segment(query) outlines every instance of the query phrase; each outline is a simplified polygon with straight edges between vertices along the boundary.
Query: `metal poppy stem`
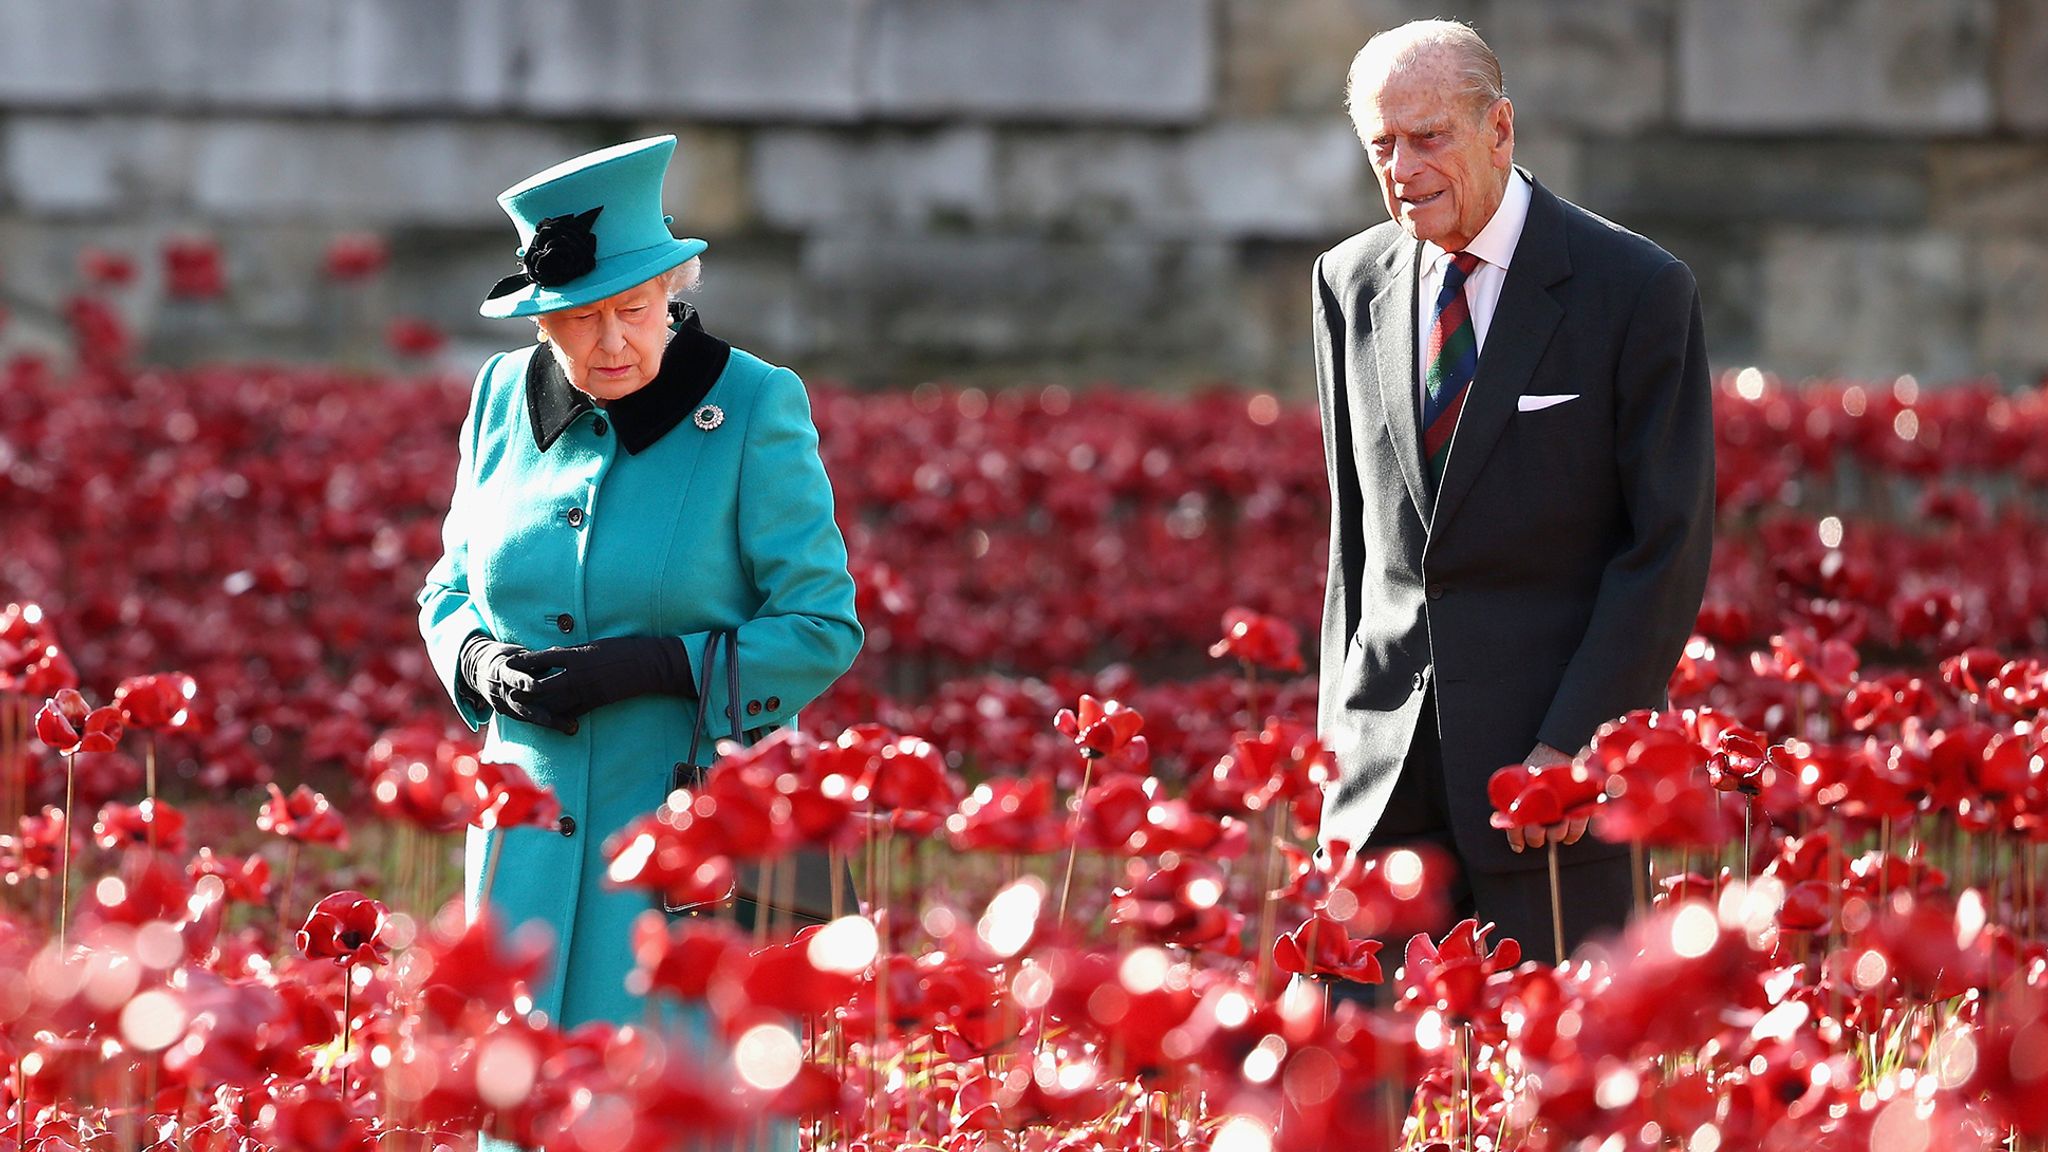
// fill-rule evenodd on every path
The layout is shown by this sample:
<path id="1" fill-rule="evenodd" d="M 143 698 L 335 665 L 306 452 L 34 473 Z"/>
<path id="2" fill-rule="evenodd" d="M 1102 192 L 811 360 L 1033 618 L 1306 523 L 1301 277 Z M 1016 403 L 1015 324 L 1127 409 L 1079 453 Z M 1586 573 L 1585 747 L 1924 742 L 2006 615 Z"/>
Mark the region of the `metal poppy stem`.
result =
<path id="1" fill-rule="evenodd" d="M 277 911 L 278 927 L 278 934 L 280 942 L 287 940 L 290 927 L 288 919 L 292 900 L 295 894 L 296 880 L 300 846 L 298 840 L 287 840 L 286 859 L 286 876 Z"/>
<path id="2" fill-rule="evenodd" d="M 1642 843 L 1638 840 L 1631 840 L 1630 844 L 1634 900 L 1636 914 L 1639 918 L 1646 915 L 1648 907 L 1647 882 L 1647 868 Z"/>
<path id="3" fill-rule="evenodd" d="M 1561 963 L 1565 960 L 1564 935 L 1562 921 L 1557 842 L 1554 837 L 1547 842 L 1547 862 L 1554 951 L 1553 955 L 1554 963 Z"/>
<path id="4" fill-rule="evenodd" d="M 66 793 L 63 826 L 62 858 L 60 877 L 59 941 L 61 951 L 65 948 L 68 924 L 69 878 L 73 833 L 72 816 L 75 788 L 75 751 L 65 753 L 66 771 Z"/>
<path id="5" fill-rule="evenodd" d="M 494 881 L 495 873 L 502 855 L 504 830 L 500 829 L 498 833 L 499 843 L 495 846 L 498 851 L 489 851 L 487 841 L 487 858 L 483 877 L 480 886 L 477 917 L 480 921 L 486 912 Z"/>
<path id="6" fill-rule="evenodd" d="M 1458 1038 L 1459 1068 L 1462 1078 L 1462 1088 L 1459 1099 L 1456 1133 L 1461 1148 L 1468 1152 L 1473 1152 L 1476 1146 L 1476 1125 L 1472 1098 L 1474 1074 L 1470 1049 L 1471 1024 L 1459 1024 Z"/>
<path id="7" fill-rule="evenodd" d="M 1747 879 L 1751 871 L 1753 859 L 1751 848 L 1752 824 L 1754 797 L 1745 790 L 1742 794 L 1743 798 L 1743 828 L 1741 874 L 1742 878 Z"/>
<path id="8" fill-rule="evenodd" d="M 1069 832 L 1070 844 L 1058 909 L 1058 923 L 1063 928 L 1066 923 L 1067 910 L 1079 845 L 1079 839 L 1085 800 L 1092 778 L 1093 758 L 1084 755 L 1084 776 L 1075 798 L 1074 812 L 1070 822 Z"/>
<path id="9" fill-rule="evenodd" d="M 148 842 L 152 851 L 156 850 L 158 838 L 156 823 L 157 810 L 156 795 L 156 754 L 154 732 L 148 732 L 145 737 L 145 762 L 146 796 L 150 813 L 150 819 L 147 825 Z"/>

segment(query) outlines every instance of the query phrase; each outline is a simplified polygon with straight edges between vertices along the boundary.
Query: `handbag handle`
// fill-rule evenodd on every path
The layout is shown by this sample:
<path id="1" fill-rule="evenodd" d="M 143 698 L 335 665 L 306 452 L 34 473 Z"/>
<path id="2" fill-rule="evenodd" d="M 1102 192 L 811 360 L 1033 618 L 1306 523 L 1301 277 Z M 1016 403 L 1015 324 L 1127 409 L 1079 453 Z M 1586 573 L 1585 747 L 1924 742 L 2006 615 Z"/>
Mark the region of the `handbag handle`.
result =
<path id="1" fill-rule="evenodd" d="M 691 737 L 685 771 L 694 772 L 709 714 L 709 690 L 700 690 L 698 706 Z M 713 631 L 706 636 L 700 666 L 707 684 L 715 681 L 716 660 L 720 645 L 730 634 L 723 631 Z M 736 702 L 737 682 L 736 662 L 728 660 L 733 665 L 732 688 Z"/>
<path id="2" fill-rule="evenodd" d="M 716 682 L 716 663 L 721 644 L 726 646 L 730 711 L 733 719 L 732 738 L 737 743 L 741 738 L 739 723 L 739 681 L 737 635 L 730 631 L 713 631 L 706 636 L 700 663 L 704 684 L 700 686 L 697 709 L 692 730 L 687 759 L 672 770 L 669 789 L 670 795 L 684 787 L 701 771 L 697 762 L 709 717 L 709 685 Z M 671 903 L 665 896 L 661 902 L 665 912 L 674 915 L 690 912 L 700 905 Z"/>

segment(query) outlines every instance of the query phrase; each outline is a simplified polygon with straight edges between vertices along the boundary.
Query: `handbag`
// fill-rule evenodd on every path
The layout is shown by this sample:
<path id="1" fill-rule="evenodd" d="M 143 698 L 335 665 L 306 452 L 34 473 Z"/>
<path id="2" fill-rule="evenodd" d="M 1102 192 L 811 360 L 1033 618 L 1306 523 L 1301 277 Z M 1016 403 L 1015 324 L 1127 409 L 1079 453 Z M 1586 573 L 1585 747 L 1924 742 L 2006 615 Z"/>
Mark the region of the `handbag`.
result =
<path id="1" fill-rule="evenodd" d="M 835 911 L 835 887 L 840 914 L 860 911 L 849 867 L 824 849 L 804 846 L 766 870 L 743 869 L 726 901 L 743 927 L 752 927 L 764 911 L 771 925 L 779 923 L 795 926 L 829 922 Z M 716 683 L 719 653 L 724 651 L 732 741 L 751 745 L 771 729 L 765 728 L 743 731 L 740 725 L 741 677 L 737 636 L 732 630 L 717 630 L 706 636 L 699 666 L 706 684 Z M 671 770 L 669 793 L 696 783 L 704 772 L 696 762 L 709 725 L 709 692 L 700 690 L 687 758 Z M 697 915 L 711 908 L 705 903 L 673 904 L 664 897 L 661 906 L 670 915 Z M 766 872 L 771 891 L 762 891 L 757 879 Z"/>

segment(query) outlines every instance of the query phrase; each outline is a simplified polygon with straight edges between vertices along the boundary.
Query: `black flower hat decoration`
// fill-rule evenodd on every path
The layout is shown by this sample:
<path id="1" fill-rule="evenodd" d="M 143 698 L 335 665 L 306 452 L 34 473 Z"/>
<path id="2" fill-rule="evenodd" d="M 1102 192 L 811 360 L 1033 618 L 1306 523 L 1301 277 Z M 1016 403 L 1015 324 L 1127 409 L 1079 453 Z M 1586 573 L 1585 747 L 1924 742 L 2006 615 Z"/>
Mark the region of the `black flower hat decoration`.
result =
<path id="1" fill-rule="evenodd" d="M 536 225 L 532 239 L 521 252 L 522 271 L 499 281 L 486 298 L 496 298 L 519 291 L 529 286 L 558 287 L 588 274 L 597 264 L 597 240 L 592 227 L 603 209 L 601 205 L 578 214 L 546 217 Z"/>

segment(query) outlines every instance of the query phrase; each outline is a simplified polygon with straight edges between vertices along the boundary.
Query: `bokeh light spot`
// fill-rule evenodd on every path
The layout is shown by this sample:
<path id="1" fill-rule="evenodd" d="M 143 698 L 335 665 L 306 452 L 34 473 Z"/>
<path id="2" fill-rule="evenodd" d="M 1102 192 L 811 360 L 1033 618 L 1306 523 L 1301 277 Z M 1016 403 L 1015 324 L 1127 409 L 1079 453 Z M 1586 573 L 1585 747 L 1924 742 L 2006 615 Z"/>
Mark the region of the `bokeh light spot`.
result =
<path id="1" fill-rule="evenodd" d="M 749 1029 L 741 1035 L 734 1047 L 734 1063 L 737 1074 L 750 1087 L 763 1091 L 778 1091 L 796 1078 L 802 1063 L 801 1045 L 793 1033 L 778 1024 L 763 1023 Z"/>

